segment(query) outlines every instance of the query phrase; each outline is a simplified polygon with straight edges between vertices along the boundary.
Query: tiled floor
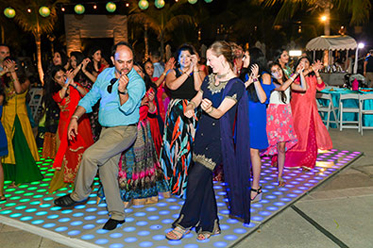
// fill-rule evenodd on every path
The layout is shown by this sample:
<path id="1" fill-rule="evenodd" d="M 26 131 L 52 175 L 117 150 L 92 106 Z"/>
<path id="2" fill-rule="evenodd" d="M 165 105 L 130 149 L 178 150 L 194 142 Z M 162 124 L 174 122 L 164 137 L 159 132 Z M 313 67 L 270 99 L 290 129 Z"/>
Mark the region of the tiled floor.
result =
<path id="1" fill-rule="evenodd" d="M 293 203 L 356 159 L 362 155 L 360 152 L 341 151 L 333 149 L 319 154 L 316 168 L 306 173 L 299 169 L 291 170 L 285 170 L 285 179 L 287 183 L 285 187 L 277 187 L 276 177 L 276 169 L 271 167 L 268 157 L 263 158 L 263 166 L 261 180 L 263 188 L 263 199 L 258 203 L 251 204 L 252 220 L 251 225 L 245 225 L 228 217 L 229 212 L 226 206 L 224 183 L 215 182 L 214 186 L 219 210 L 220 226 L 223 234 L 202 242 L 196 240 L 196 235 L 193 231 L 180 241 L 167 241 L 164 236 L 170 229 L 171 224 L 178 214 L 183 203 L 181 199 L 174 197 L 160 200 L 157 204 L 142 206 L 132 206 L 126 210 L 126 223 L 115 230 L 110 232 L 100 229 L 108 218 L 105 203 L 96 204 L 96 194 L 98 178 L 95 182 L 96 188 L 87 202 L 78 205 L 71 209 L 62 210 L 58 207 L 53 206 L 53 199 L 58 196 L 66 194 L 69 189 L 63 189 L 52 195 L 47 194 L 48 185 L 54 172 L 51 168 L 52 159 L 43 159 L 39 165 L 45 177 L 42 181 L 21 185 L 16 188 L 10 187 L 10 182 L 6 182 L 5 193 L 8 200 L 0 203 L 0 222 L 46 237 L 66 245 L 84 247 L 171 247 L 175 246 L 188 248 L 201 247 L 225 247 L 233 245 L 253 232 L 262 224 Z"/>

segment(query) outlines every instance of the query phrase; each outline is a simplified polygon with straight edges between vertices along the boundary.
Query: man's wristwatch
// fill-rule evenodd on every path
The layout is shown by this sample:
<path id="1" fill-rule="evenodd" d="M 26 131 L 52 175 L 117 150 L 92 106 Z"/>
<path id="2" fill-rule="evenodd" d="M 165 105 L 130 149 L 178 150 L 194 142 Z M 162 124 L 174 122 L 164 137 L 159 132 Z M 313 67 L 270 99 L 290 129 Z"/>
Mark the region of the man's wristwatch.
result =
<path id="1" fill-rule="evenodd" d="M 128 92 L 126 88 L 123 92 L 118 89 L 118 93 L 124 95 L 128 94 Z"/>

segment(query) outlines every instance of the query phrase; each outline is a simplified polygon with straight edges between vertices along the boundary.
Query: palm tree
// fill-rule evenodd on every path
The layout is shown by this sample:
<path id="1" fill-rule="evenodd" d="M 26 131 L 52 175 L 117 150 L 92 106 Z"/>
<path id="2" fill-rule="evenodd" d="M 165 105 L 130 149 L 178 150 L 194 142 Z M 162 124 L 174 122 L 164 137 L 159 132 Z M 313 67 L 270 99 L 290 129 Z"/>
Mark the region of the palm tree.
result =
<path id="1" fill-rule="evenodd" d="M 150 2 L 148 10 L 140 10 L 137 5 L 138 0 L 132 0 L 133 4 L 131 4 L 132 7 L 128 18 L 130 23 L 140 24 L 144 25 L 145 49 L 147 57 L 147 52 L 149 51 L 147 39 L 147 33 L 148 29 L 152 30 L 156 33 L 158 41 L 160 42 L 161 51 L 161 57 L 164 58 L 164 50 L 165 42 L 172 38 L 172 33 L 175 29 L 181 25 L 193 25 L 195 24 L 193 19 L 190 15 L 180 14 L 179 10 L 181 6 L 187 2 L 187 0 L 181 0 L 177 3 L 173 4 L 167 2 L 164 7 L 160 9 L 158 9 L 155 7 L 153 2 Z"/>
<path id="2" fill-rule="evenodd" d="M 31 32 L 35 37 L 37 60 L 37 66 L 38 70 L 39 78 L 42 84 L 44 84 L 43 80 L 44 74 L 42 65 L 41 52 L 41 35 L 46 34 L 50 34 L 54 29 L 54 25 L 57 21 L 56 4 L 62 4 L 70 2 L 68 0 L 7 0 L 9 6 L 12 6 L 16 11 L 15 21 L 19 24 L 22 29 L 27 32 Z M 50 9 L 50 15 L 47 17 L 42 17 L 39 13 L 39 8 L 44 5 Z M 30 12 L 26 11 L 28 7 L 32 11 Z"/>
<path id="3" fill-rule="evenodd" d="M 325 15 L 329 16 L 330 10 L 335 8 L 339 11 L 346 12 L 352 15 L 351 16 L 350 25 L 358 25 L 366 23 L 369 19 L 370 12 L 372 4 L 371 4 L 370 0 L 305 0 L 258 0 L 258 2 L 262 3 L 266 6 L 272 7 L 277 4 L 282 4 L 282 5 L 277 15 L 275 20 L 275 24 L 279 24 L 281 22 L 285 20 L 291 19 L 298 10 L 303 9 L 308 11 L 312 11 L 316 9 L 321 9 L 324 11 Z M 328 35 L 330 34 L 329 20 L 327 17 L 325 25 L 325 34 Z"/>

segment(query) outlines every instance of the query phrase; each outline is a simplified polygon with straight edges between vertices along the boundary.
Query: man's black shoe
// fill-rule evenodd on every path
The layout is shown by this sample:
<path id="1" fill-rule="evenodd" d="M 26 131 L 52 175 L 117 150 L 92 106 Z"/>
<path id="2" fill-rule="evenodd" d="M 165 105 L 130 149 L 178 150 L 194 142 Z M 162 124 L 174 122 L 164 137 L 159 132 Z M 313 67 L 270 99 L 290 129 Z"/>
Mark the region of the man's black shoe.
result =
<path id="1" fill-rule="evenodd" d="M 120 220 L 115 220 L 110 218 L 106 223 L 102 229 L 107 230 L 114 230 L 117 226 L 118 224 L 122 224 L 126 221 L 125 220 L 119 221 Z"/>
<path id="2" fill-rule="evenodd" d="M 67 194 L 67 195 L 60 197 L 54 200 L 54 204 L 57 206 L 64 207 L 70 207 L 78 203 L 78 202 L 75 201 L 71 199 L 70 194 Z"/>

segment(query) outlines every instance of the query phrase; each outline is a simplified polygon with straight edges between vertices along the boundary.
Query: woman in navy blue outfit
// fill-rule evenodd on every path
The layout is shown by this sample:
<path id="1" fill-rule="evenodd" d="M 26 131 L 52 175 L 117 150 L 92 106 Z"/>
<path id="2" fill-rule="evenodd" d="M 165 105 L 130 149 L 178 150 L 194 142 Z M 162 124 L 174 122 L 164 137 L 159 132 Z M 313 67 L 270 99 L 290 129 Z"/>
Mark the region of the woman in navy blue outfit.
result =
<path id="1" fill-rule="evenodd" d="M 270 75 L 266 69 L 266 60 L 264 55 L 260 49 L 256 48 L 250 48 L 245 54 L 244 67 L 240 77 L 245 83 L 246 89 L 248 93 L 249 105 L 250 135 L 250 149 L 253 177 L 251 192 L 251 201 L 254 202 L 261 200 L 262 189 L 259 184 L 261 171 L 261 164 L 260 151 L 265 149 L 269 146 L 266 128 L 266 109 L 269 99 L 271 93 L 275 88 Z"/>
<path id="2" fill-rule="evenodd" d="M 207 51 L 207 63 L 212 69 L 213 73 L 204 79 L 201 89 L 184 110 L 185 117 L 192 118 L 196 107 L 200 105 L 203 111 L 195 138 L 193 153 L 194 165 L 190 168 L 186 200 L 178 218 L 173 224 L 174 229 L 167 233 L 166 238 L 172 240 L 179 240 L 195 226 L 198 235 L 197 240 L 206 240 L 212 235 L 220 234 L 219 220 L 217 214 L 217 208 L 213 186 L 213 171 L 216 165 L 223 163 L 230 214 L 239 217 L 246 223 L 250 223 L 250 158 L 249 153 L 248 102 L 244 84 L 232 71 L 233 65 L 232 49 L 229 43 L 222 41 L 214 43 Z"/>

